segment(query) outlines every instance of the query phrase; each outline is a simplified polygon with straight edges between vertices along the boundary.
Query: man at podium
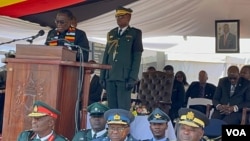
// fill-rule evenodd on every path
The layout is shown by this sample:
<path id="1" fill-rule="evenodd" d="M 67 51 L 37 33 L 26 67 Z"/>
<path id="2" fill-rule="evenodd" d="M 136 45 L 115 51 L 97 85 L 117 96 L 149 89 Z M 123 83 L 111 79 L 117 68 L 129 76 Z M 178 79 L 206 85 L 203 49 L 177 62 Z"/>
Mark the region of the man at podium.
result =
<path id="1" fill-rule="evenodd" d="M 45 44 L 51 46 L 65 46 L 69 47 L 73 50 L 77 51 L 76 60 L 79 61 L 87 62 L 88 61 L 89 51 L 88 53 L 89 47 L 89 43 L 85 32 L 76 28 L 71 26 L 72 25 L 71 23 L 74 16 L 73 15 L 71 11 L 67 10 L 61 10 L 57 13 L 55 21 L 56 27 L 56 28 L 49 31 L 47 37 Z M 83 58 L 82 56 L 83 54 Z"/>

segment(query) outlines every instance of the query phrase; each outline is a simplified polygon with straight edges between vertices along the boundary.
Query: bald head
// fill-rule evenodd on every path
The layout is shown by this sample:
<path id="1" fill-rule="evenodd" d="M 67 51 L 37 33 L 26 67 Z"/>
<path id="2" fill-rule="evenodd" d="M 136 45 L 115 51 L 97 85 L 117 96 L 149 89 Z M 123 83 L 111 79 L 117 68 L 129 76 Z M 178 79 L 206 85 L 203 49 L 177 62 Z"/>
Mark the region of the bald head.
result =
<path id="1" fill-rule="evenodd" d="M 227 73 L 228 77 L 229 81 L 230 79 L 231 84 L 233 84 L 233 85 L 237 83 L 238 80 L 240 75 L 239 72 L 239 68 L 236 66 L 230 66 L 228 69 Z"/>

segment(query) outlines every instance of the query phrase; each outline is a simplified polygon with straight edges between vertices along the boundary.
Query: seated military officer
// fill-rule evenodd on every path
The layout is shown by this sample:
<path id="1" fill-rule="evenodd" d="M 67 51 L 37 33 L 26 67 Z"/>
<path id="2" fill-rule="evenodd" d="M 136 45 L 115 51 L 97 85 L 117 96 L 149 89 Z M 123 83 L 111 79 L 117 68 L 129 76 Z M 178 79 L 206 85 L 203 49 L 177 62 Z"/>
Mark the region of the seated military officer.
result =
<path id="1" fill-rule="evenodd" d="M 89 120 L 91 125 L 91 129 L 83 129 L 76 133 L 76 134 L 73 139 L 73 141 L 90 141 L 96 138 L 105 137 L 107 136 L 107 131 L 105 127 L 106 125 L 106 121 L 104 117 L 104 113 L 109 109 L 108 107 L 98 102 L 92 103 L 94 104 L 89 105 L 87 109 L 90 115 L 90 119 Z"/>
<path id="2" fill-rule="evenodd" d="M 179 119 L 177 127 L 177 140 L 180 141 L 202 141 L 203 139 L 204 132 L 204 128 L 209 124 L 209 120 L 206 115 L 196 110 L 188 108 L 182 108 L 178 111 L 179 117 Z"/>
<path id="3" fill-rule="evenodd" d="M 108 127 L 108 136 L 106 137 L 98 138 L 92 141 L 139 141 L 133 137 L 130 133 L 130 124 L 134 119 L 134 118 L 133 114 L 129 111 L 122 109 L 110 109 L 104 113 L 104 117 L 107 121 Z"/>
<path id="4" fill-rule="evenodd" d="M 19 136 L 18 137 L 18 141 L 29 141 L 33 140 L 46 141 L 68 141 L 68 139 L 62 136 L 55 133 L 54 128 L 56 120 L 60 113 L 59 111 L 40 101 L 36 101 L 33 106 L 33 111 L 27 116 L 32 117 L 32 129 L 21 132 Z"/>
<path id="5" fill-rule="evenodd" d="M 155 109 L 154 109 L 152 113 L 149 115 L 148 120 L 150 124 L 150 129 L 153 135 L 153 138 L 152 139 L 148 139 L 145 141 L 161 141 L 159 140 L 165 141 L 169 141 L 169 140 L 165 135 L 165 133 L 168 127 L 168 123 L 170 120 L 169 116 L 164 112 L 158 108 L 157 108 Z"/>

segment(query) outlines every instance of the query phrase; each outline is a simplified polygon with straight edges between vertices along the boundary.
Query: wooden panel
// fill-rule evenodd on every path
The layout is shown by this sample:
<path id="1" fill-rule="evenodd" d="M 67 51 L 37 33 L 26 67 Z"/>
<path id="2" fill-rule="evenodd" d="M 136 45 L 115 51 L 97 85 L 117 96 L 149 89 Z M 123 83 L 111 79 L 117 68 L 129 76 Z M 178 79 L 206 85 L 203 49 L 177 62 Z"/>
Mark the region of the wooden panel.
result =
<path id="1" fill-rule="evenodd" d="M 32 108 L 32 103 L 36 100 L 41 100 L 47 103 L 62 112 L 58 119 L 55 128 L 56 132 L 65 136 L 70 140 L 73 138 L 75 131 L 75 112 L 77 96 L 77 92 L 79 75 L 79 66 L 84 67 L 84 87 L 83 91 L 82 96 L 83 118 L 81 119 L 82 127 L 80 128 L 85 128 L 86 118 L 87 114 L 86 109 L 88 101 L 86 101 L 88 98 L 89 83 L 90 73 L 90 69 L 109 69 L 112 67 L 108 65 L 93 64 L 85 63 L 79 63 L 71 61 L 50 60 L 28 59 L 9 58 L 5 60 L 7 64 L 7 76 L 6 91 L 4 111 L 3 138 L 4 141 L 12 141 L 16 140 L 19 133 L 24 130 L 31 128 L 31 119 L 27 115 L 31 112 Z"/>
<path id="2" fill-rule="evenodd" d="M 40 100 L 45 102 L 55 108 L 62 112 L 58 119 L 55 129 L 56 132 L 65 136 L 70 139 L 72 139 L 75 132 L 75 124 L 74 120 L 75 110 L 74 112 L 77 95 L 77 85 L 78 71 L 77 67 L 63 66 L 57 65 L 35 64 L 31 64 L 9 63 L 7 66 L 8 73 L 7 74 L 7 87 L 5 104 L 6 106 L 4 116 L 3 136 L 3 140 L 16 140 L 19 133 L 24 130 L 31 129 L 31 119 L 27 115 L 32 111 L 32 107 L 35 100 Z"/>
<path id="3" fill-rule="evenodd" d="M 36 59 L 44 59 L 49 60 L 47 59 L 56 60 L 71 61 L 75 61 L 76 59 L 76 52 L 71 50 L 69 50 L 65 47 L 59 46 L 53 46 L 35 45 L 29 45 L 17 44 L 16 49 L 16 58 Z"/>

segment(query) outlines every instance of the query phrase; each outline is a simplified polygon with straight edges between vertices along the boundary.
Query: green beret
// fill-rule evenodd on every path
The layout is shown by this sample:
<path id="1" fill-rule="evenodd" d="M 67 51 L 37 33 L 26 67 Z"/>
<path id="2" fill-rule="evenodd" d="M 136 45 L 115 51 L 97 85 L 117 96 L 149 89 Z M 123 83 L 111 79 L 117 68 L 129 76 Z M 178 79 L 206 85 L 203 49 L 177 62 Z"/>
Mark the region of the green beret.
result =
<path id="1" fill-rule="evenodd" d="M 207 116 L 203 113 L 199 111 L 189 108 L 182 108 L 178 111 L 179 115 L 179 122 L 177 123 L 182 124 L 183 124 L 194 127 L 200 127 L 204 128 L 205 127 L 209 124 L 209 120 Z"/>
<path id="2" fill-rule="evenodd" d="M 106 106 L 98 102 L 96 102 L 92 104 L 87 107 L 87 110 L 90 114 L 90 116 L 94 116 L 92 115 L 98 116 L 102 116 L 108 109 L 109 111 L 109 107 Z"/>
<path id="3" fill-rule="evenodd" d="M 35 101 L 35 103 L 33 105 L 33 111 L 27 116 L 32 117 L 38 117 L 47 116 L 45 115 L 50 116 L 54 118 L 57 118 L 60 113 L 59 111 L 53 108 L 45 103 L 41 101 Z"/>
<path id="4" fill-rule="evenodd" d="M 127 14 L 131 14 L 133 11 L 133 10 L 129 8 L 125 8 L 121 6 L 119 6 L 116 10 L 115 16 L 118 16 Z"/>
<path id="5" fill-rule="evenodd" d="M 150 115 L 148 117 L 148 121 L 151 123 L 168 123 L 166 122 L 170 121 L 170 117 L 164 112 L 158 108 L 154 109 Z"/>

